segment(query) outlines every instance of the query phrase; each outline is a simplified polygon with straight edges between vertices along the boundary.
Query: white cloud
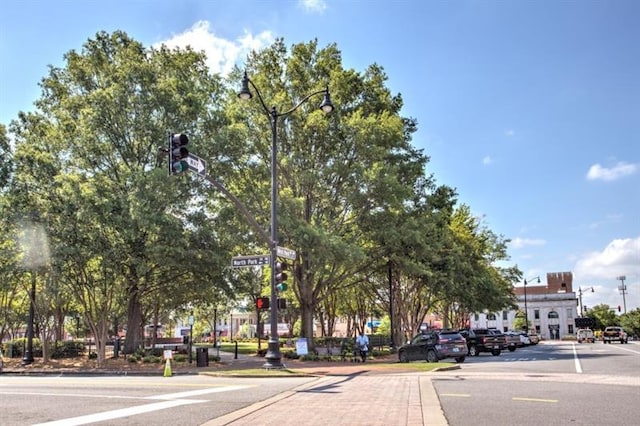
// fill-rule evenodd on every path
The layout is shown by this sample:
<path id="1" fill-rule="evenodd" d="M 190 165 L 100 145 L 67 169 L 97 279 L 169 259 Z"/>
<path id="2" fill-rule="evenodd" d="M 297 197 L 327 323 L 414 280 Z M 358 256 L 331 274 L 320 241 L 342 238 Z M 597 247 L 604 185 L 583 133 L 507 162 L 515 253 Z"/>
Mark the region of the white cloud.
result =
<path id="1" fill-rule="evenodd" d="M 594 287 L 594 293 L 589 292 L 592 304 L 607 304 L 612 307 L 622 305 L 626 300 L 627 311 L 640 307 L 640 236 L 635 238 L 619 239 L 613 240 L 601 251 L 591 252 L 586 254 L 577 260 L 574 271 L 574 291 L 578 291 L 579 287 L 586 288 Z M 617 279 L 621 276 L 625 276 L 626 293 L 624 299 L 618 287 L 623 283 Z"/>
<path id="2" fill-rule="evenodd" d="M 492 158 L 488 155 L 484 157 L 482 161 L 484 165 L 488 165 L 492 163 Z"/>
<path id="3" fill-rule="evenodd" d="M 323 0 L 298 0 L 301 7 L 307 11 L 311 12 L 322 13 L 326 10 L 327 6 L 326 2 Z"/>
<path id="4" fill-rule="evenodd" d="M 586 177 L 589 180 L 596 180 L 613 181 L 625 176 L 636 173 L 639 169 L 638 164 L 629 164 L 624 162 L 620 162 L 611 168 L 607 168 L 603 167 L 599 164 L 595 164 L 590 167 Z"/>
<path id="5" fill-rule="evenodd" d="M 626 273 L 640 275 L 640 237 L 634 238 L 612 240 L 602 252 L 591 252 L 581 257 L 576 264 L 576 274 L 579 270 L 581 275 L 585 275 L 590 277 L 606 279 Z"/>
<path id="6" fill-rule="evenodd" d="M 542 239 L 536 239 L 520 238 L 519 237 L 512 239 L 512 240 L 510 244 L 512 248 L 522 248 L 526 246 L 536 246 L 545 245 L 546 241 Z"/>
<path id="7" fill-rule="evenodd" d="M 228 74 L 236 63 L 245 59 L 247 54 L 253 50 L 258 50 L 271 44 L 274 38 L 270 32 L 266 31 L 256 35 L 247 32 L 236 40 L 227 40 L 216 36 L 210 29 L 210 23 L 207 21 L 198 21 L 190 28 L 185 32 L 172 36 L 170 39 L 154 44 L 156 48 L 163 44 L 170 48 L 178 47 L 183 48 L 189 46 L 195 51 L 201 51 L 205 52 L 207 59 L 206 63 L 212 73 Z"/>

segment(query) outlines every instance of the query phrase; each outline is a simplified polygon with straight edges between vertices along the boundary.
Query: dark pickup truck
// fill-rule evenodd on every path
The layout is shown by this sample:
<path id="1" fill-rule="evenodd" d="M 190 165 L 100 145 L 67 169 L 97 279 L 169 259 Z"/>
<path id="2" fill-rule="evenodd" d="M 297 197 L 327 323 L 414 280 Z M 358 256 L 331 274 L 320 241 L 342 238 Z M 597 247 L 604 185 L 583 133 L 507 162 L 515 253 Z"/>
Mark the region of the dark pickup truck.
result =
<path id="1" fill-rule="evenodd" d="M 483 352 L 488 352 L 495 356 L 499 356 L 506 343 L 504 335 L 501 333 L 496 333 L 490 329 L 464 329 L 459 332 L 466 339 L 469 352 L 469 356 L 477 356 Z"/>

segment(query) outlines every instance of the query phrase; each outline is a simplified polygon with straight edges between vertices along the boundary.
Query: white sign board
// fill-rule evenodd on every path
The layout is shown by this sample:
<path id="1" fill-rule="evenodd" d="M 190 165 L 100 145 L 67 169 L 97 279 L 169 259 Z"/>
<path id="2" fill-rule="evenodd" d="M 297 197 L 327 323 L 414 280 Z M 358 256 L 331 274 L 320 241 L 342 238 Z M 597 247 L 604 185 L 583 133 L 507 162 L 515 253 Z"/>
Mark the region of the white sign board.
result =
<path id="1" fill-rule="evenodd" d="M 172 350 L 164 350 L 163 353 L 164 359 L 172 359 Z"/>
<path id="2" fill-rule="evenodd" d="M 277 256 L 296 261 L 296 253 L 294 250 L 284 247 L 277 246 Z"/>
<path id="3" fill-rule="evenodd" d="M 296 352 L 298 356 L 307 355 L 308 353 L 307 341 L 306 338 L 298 338 L 296 341 Z"/>

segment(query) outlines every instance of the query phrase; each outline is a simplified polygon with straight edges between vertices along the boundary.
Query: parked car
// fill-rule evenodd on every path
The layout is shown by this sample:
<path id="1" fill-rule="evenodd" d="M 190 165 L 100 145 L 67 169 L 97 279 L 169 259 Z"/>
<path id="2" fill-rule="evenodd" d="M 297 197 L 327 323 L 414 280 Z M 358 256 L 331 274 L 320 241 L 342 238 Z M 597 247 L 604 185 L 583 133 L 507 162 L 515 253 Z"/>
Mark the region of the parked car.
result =
<path id="1" fill-rule="evenodd" d="M 521 347 L 524 346 L 522 342 L 520 334 L 513 331 L 509 331 L 504 333 L 504 334 L 506 341 L 506 346 L 508 350 L 512 352 L 516 350 L 517 347 Z"/>
<path id="2" fill-rule="evenodd" d="M 513 343 L 518 348 L 530 345 L 531 341 L 529 337 L 526 332 L 509 331 L 504 333 L 510 343 Z"/>
<path id="3" fill-rule="evenodd" d="M 439 331 L 430 331 L 421 333 L 415 336 L 408 342 L 400 347 L 398 351 L 399 362 L 406 362 L 418 360 L 425 360 L 428 362 L 435 362 L 447 358 L 454 358 L 457 363 L 463 363 L 468 352 L 466 341 L 462 335 L 456 331 L 443 330 Z"/>
<path id="4" fill-rule="evenodd" d="M 540 339 L 539 335 L 535 333 L 529 333 L 527 336 L 529 339 L 531 345 L 535 345 L 539 343 Z"/>
<path id="5" fill-rule="evenodd" d="M 505 336 L 501 333 L 495 334 L 488 329 L 481 329 L 468 329 L 460 330 L 460 334 L 466 339 L 469 352 L 469 356 L 477 356 L 482 352 L 489 352 L 495 356 L 499 356 L 505 344 Z"/>

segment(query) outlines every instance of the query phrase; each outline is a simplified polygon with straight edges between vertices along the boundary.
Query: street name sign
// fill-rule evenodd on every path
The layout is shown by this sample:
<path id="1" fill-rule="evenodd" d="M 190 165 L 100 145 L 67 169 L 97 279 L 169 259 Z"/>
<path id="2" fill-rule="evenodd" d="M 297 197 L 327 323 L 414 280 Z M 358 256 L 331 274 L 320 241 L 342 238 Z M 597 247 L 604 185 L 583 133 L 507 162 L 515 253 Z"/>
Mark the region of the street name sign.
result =
<path id="1" fill-rule="evenodd" d="M 206 174 L 206 162 L 201 158 L 191 153 L 190 152 L 186 160 L 189 170 L 193 171 L 200 175 L 205 176 Z"/>
<path id="2" fill-rule="evenodd" d="M 250 256 L 237 256 L 232 258 L 231 266 L 235 268 L 240 267 L 249 267 L 266 265 L 270 265 L 270 255 L 254 255 Z"/>
<path id="3" fill-rule="evenodd" d="M 296 260 L 296 252 L 293 250 L 288 248 L 277 246 L 277 256 L 292 260 Z"/>

